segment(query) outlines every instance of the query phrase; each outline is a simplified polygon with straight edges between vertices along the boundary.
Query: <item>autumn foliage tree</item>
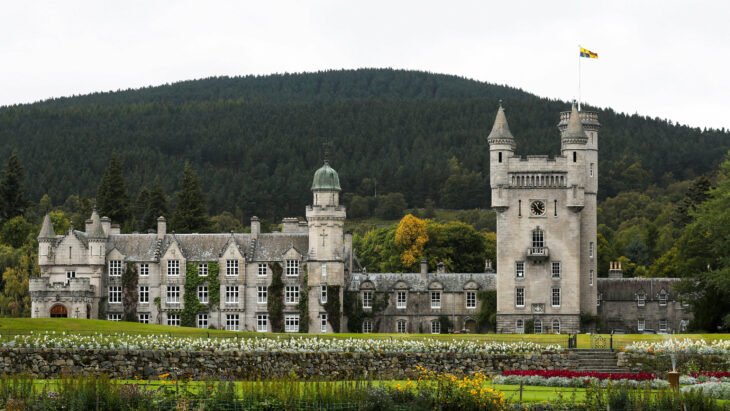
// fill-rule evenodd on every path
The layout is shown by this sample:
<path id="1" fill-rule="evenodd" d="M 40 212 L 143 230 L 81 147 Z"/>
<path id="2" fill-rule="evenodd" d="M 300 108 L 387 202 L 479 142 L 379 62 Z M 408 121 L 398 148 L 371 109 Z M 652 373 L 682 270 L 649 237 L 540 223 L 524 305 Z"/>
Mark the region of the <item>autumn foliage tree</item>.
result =
<path id="1" fill-rule="evenodd" d="M 416 264 L 423 255 L 424 247 L 429 239 L 426 228 L 425 221 L 413 216 L 411 213 L 402 218 L 396 230 L 395 241 L 400 250 L 400 259 L 404 266 L 411 267 Z"/>

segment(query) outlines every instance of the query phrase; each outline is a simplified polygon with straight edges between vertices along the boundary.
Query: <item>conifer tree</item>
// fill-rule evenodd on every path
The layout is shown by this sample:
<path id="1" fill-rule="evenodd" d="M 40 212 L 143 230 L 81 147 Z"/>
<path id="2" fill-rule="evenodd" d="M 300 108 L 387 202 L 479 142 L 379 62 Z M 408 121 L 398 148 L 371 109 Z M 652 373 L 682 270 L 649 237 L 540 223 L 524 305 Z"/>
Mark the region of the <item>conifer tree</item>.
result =
<path id="1" fill-rule="evenodd" d="M 14 151 L 9 159 L 6 167 L 2 172 L 2 176 L 0 180 L 0 215 L 3 221 L 7 221 L 15 217 L 23 214 L 28 204 L 25 198 L 24 187 L 22 186 L 23 174 L 23 168 L 18 158 L 17 151 Z"/>
<path id="2" fill-rule="evenodd" d="M 163 216 L 168 217 L 169 209 L 167 196 L 159 181 L 159 178 L 156 178 L 151 190 L 149 192 L 147 207 L 147 218 L 145 222 L 150 229 L 156 227 L 156 222 L 158 217 Z"/>
<path id="3" fill-rule="evenodd" d="M 137 229 L 143 232 L 148 228 L 147 221 L 147 213 L 149 201 L 149 191 L 147 187 L 143 187 L 140 191 L 134 204 L 132 212 L 134 220 L 136 221 Z"/>
<path id="4" fill-rule="evenodd" d="M 112 153 L 107 167 L 97 192 L 97 205 L 101 215 L 110 217 L 114 223 L 124 224 L 130 216 L 130 202 L 127 187 L 124 180 L 123 173 L 123 164 L 116 154 Z"/>
<path id="5" fill-rule="evenodd" d="M 198 232 L 206 232 L 210 231 L 211 223 L 207 213 L 207 208 L 201 185 L 197 175 L 191 167 L 189 163 L 186 163 L 183 178 L 180 183 L 180 190 L 176 194 L 177 204 L 172 218 L 171 225 L 174 230 L 181 233 Z"/>

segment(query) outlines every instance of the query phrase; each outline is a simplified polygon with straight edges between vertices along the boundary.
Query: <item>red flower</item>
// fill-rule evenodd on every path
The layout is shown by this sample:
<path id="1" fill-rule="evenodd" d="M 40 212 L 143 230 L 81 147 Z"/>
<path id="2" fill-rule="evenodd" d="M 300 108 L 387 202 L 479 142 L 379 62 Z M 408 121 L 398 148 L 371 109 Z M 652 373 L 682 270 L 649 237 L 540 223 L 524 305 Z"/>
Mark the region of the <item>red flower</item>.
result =
<path id="1" fill-rule="evenodd" d="M 689 374 L 692 377 L 696 378 L 700 376 L 703 376 L 715 378 L 723 378 L 727 377 L 730 378 L 730 372 L 724 371 L 703 371 L 701 372 L 693 372 Z"/>
<path id="2" fill-rule="evenodd" d="M 567 370 L 528 370 L 524 371 L 520 370 L 502 371 L 503 376 L 513 375 L 524 376 L 537 376 L 545 378 L 557 377 L 574 378 L 578 378 L 593 377 L 602 380 L 608 379 L 613 380 L 619 380 L 624 379 L 640 381 L 652 380 L 658 378 L 654 374 L 645 372 L 635 373 L 611 373 L 589 372 L 578 372 Z"/>

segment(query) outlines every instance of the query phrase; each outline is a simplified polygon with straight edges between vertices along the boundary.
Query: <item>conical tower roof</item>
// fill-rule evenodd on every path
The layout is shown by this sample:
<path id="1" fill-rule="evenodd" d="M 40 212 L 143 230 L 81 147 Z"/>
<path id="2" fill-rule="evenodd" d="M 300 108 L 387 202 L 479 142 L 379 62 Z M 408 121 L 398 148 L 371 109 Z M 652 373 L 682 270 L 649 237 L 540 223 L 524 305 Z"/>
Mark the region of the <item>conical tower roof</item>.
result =
<path id="1" fill-rule="evenodd" d="M 104 232 L 96 206 L 95 205 L 91 217 L 92 223 L 90 233 L 87 233 L 90 238 L 105 238 L 106 236 L 105 232 Z"/>
<path id="2" fill-rule="evenodd" d="M 49 214 L 46 214 L 43 221 L 42 227 L 39 234 L 38 239 L 55 239 L 56 237 L 55 232 L 53 228 L 52 222 Z"/>
<path id="3" fill-rule="evenodd" d="M 487 139 L 490 144 L 509 144 L 514 146 L 514 138 L 509 128 L 504 110 L 500 101 L 500 105 L 490 134 Z"/>
<path id="4" fill-rule="evenodd" d="M 575 143 L 583 144 L 587 143 L 588 138 L 584 130 L 578 109 L 576 107 L 573 103 L 571 114 L 567 125 L 565 129 L 562 134 L 562 140 L 568 140 Z"/>

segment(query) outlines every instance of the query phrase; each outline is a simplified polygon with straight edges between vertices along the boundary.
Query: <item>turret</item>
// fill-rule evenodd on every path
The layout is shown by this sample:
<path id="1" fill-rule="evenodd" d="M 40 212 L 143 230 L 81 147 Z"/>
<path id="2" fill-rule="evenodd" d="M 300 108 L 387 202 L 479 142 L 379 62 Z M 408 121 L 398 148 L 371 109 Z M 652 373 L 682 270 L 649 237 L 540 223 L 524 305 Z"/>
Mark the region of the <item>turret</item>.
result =
<path id="1" fill-rule="evenodd" d="M 39 265 L 44 265 L 51 264 L 53 261 L 52 256 L 56 238 L 51 219 L 49 214 L 45 214 L 44 218 L 38 238 L 38 242 L 39 250 L 38 255 L 39 261 Z"/>
<path id="2" fill-rule="evenodd" d="M 508 207 L 503 197 L 502 188 L 508 185 L 509 158 L 514 155 L 515 145 L 514 137 L 510 131 L 504 111 L 500 100 L 500 105 L 494 122 L 492 130 L 487 139 L 490 146 L 490 185 L 492 189 L 492 206 L 501 208 Z"/>
<path id="3" fill-rule="evenodd" d="M 107 234 L 104 230 L 98 213 L 95 206 L 91 218 L 87 222 L 86 226 L 87 230 L 89 250 L 89 264 L 98 265 L 105 265 L 106 246 Z"/>

